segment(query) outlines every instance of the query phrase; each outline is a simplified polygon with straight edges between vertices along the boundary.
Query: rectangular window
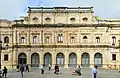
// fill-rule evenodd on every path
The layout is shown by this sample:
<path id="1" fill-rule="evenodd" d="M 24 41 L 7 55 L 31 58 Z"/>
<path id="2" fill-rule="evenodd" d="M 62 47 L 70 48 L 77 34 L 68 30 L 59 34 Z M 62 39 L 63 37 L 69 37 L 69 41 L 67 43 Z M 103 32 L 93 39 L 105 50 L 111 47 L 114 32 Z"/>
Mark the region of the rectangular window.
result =
<path id="1" fill-rule="evenodd" d="M 4 57 L 4 61 L 8 61 L 8 54 L 5 54 Z"/>
<path id="2" fill-rule="evenodd" d="M 25 39 L 21 39 L 21 43 L 25 43 Z"/>
<path id="3" fill-rule="evenodd" d="M 71 37 L 71 43 L 75 43 L 75 38 L 73 37 Z"/>
<path id="4" fill-rule="evenodd" d="M 58 34 L 58 43 L 62 43 L 63 41 L 63 35 L 62 34 Z"/>
<path id="5" fill-rule="evenodd" d="M 49 37 L 46 37 L 45 42 L 48 43 L 49 43 L 49 39 L 50 41 Z"/>
<path id="6" fill-rule="evenodd" d="M 114 35 L 112 38 L 113 42 L 112 40 L 112 45 L 115 45 L 116 43 L 116 37 Z"/>
<path id="7" fill-rule="evenodd" d="M 112 54 L 112 60 L 116 60 L 116 54 Z"/>
<path id="8" fill-rule="evenodd" d="M 96 43 L 100 43 L 100 39 L 96 39 Z"/>

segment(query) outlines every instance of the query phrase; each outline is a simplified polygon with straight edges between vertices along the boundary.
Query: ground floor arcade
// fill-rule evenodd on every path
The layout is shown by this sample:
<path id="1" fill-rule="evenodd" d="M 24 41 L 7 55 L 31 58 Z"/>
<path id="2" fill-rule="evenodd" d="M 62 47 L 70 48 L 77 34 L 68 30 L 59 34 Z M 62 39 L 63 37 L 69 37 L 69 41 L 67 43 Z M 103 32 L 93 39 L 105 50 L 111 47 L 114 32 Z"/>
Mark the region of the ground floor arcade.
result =
<path id="1" fill-rule="evenodd" d="M 62 53 L 57 53 L 57 55 L 53 58 L 52 59 L 52 54 L 48 52 L 49 53 L 45 53 L 42 60 L 43 60 L 43 63 L 41 64 L 45 64 L 45 66 L 48 66 L 49 64 L 53 65 L 56 64 L 63 67 L 64 66 L 70 67 L 74 67 L 79 64 L 80 64 L 84 67 L 90 67 L 91 63 L 90 62 L 90 57 L 89 53 L 86 52 L 81 55 L 81 59 L 79 59 L 77 58 L 77 54 L 73 52 L 68 55 L 68 57 Z M 28 59 L 31 61 L 30 65 L 31 63 L 31 67 L 39 67 L 41 63 L 40 64 L 40 57 L 38 53 L 34 53 L 31 55 L 31 59 Z M 103 57 L 101 53 L 96 53 L 94 56 L 94 63 L 92 64 L 96 64 L 100 66 L 101 68 L 103 64 Z M 20 53 L 18 56 L 18 64 L 27 64 L 27 57 L 25 53 Z M 77 63 L 77 59 L 79 61 L 81 61 L 81 63 Z M 54 64 L 53 59 L 56 60 Z M 65 58 L 66 56 L 66 60 Z"/>
<path id="2" fill-rule="evenodd" d="M 31 67 L 39 67 L 43 64 L 45 64 L 45 66 L 48 66 L 50 63 L 53 68 L 55 64 L 60 65 L 58 66 L 67 68 L 70 67 L 74 67 L 78 65 L 81 65 L 83 67 L 94 67 L 92 66 L 96 64 L 100 67 L 107 67 L 111 62 L 111 55 L 109 51 L 105 49 L 41 49 L 43 50 L 39 49 L 19 49 L 15 50 L 9 54 L 10 56 L 8 61 L 6 62 L 2 62 L 2 66 L 4 66 L 4 65 L 12 67 L 12 68 L 19 64 L 27 64 Z"/>

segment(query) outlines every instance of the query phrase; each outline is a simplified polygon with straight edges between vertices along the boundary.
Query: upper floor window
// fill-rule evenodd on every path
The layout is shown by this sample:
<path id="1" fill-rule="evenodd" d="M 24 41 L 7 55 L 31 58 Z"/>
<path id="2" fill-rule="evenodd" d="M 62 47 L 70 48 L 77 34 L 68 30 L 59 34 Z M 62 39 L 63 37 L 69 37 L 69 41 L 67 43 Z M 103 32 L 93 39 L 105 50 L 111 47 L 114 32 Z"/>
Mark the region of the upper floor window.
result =
<path id="1" fill-rule="evenodd" d="M 21 37 L 21 43 L 25 43 L 25 37 Z"/>
<path id="2" fill-rule="evenodd" d="M 85 18 L 82 19 L 83 21 L 87 21 L 89 19 L 85 17 Z"/>
<path id="3" fill-rule="evenodd" d="M 47 21 L 51 21 L 52 20 L 48 17 L 44 19 Z"/>
<path id="4" fill-rule="evenodd" d="M 9 37 L 7 36 L 5 37 L 4 38 L 4 43 L 9 43 Z"/>
<path id="5" fill-rule="evenodd" d="M 35 36 L 33 38 L 33 43 L 38 43 L 38 38 L 39 37 Z"/>
<path id="6" fill-rule="evenodd" d="M 112 54 L 112 60 L 116 60 L 116 54 Z"/>
<path id="7" fill-rule="evenodd" d="M 63 41 L 63 34 L 58 34 L 58 38 L 57 36 L 58 40 L 57 39 L 58 43 L 62 43 Z"/>
<path id="8" fill-rule="evenodd" d="M 87 39 L 87 36 L 84 36 L 83 39 Z"/>
<path id="9" fill-rule="evenodd" d="M 100 38 L 98 37 L 96 37 L 96 43 L 100 43 Z"/>
<path id="10" fill-rule="evenodd" d="M 75 21 L 75 18 L 71 17 L 73 18 L 70 18 L 71 21 Z"/>
<path id="11" fill-rule="evenodd" d="M 73 43 L 75 42 L 75 38 L 73 37 L 72 36 L 70 40 L 72 44 Z"/>
<path id="12" fill-rule="evenodd" d="M 50 38 L 48 37 L 46 37 L 45 42 L 48 43 L 49 43 Z"/>
<path id="13" fill-rule="evenodd" d="M 4 57 L 4 61 L 8 61 L 8 54 L 5 54 Z"/>
<path id="14" fill-rule="evenodd" d="M 88 40 L 87 36 L 84 36 L 83 38 L 83 42 L 86 43 L 87 43 L 87 38 Z"/>
<path id="15" fill-rule="evenodd" d="M 35 17 L 34 16 L 33 21 L 38 21 L 38 19 L 39 18 Z"/>
<path id="16" fill-rule="evenodd" d="M 115 45 L 116 41 L 116 37 L 114 35 L 112 38 L 112 45 Z"/>

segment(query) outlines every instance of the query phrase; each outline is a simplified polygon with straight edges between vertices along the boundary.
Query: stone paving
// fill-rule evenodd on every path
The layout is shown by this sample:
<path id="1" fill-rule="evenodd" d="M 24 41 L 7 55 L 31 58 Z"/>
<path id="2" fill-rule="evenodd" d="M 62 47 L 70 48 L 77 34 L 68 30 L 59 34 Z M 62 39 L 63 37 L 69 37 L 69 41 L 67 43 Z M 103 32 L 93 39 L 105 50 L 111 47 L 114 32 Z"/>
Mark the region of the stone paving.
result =
<path id="1" fill-rule="evenodd" d="M 31 69 L 30 72 L 26 72 L 24 73 L 24 77 L 23 78 L 88 78 L 92 78 L 91 75 L 91 68 L 82 68 L 82 75 L 80 76 L 76 75 L 72 75 L 73 68 L 72 70 L 72 68 L 60 69 L 60 71 L 59 75 L 54 74 L 54 73 L 53 69 L 49 74 L 48 69 L 45 69 L 45 74 L 43 75 L 40 74 L 40 69 L 38 68 L 33 68 L 35 69 Z M 98 78 L 120 78 L 120 72 L 119 74 L 118 70 L 112 70 L 98 69 Z M 21 73 L 19 72 L 14 71 L 16 70 L 9 70 L 7 76 L 7 78 L 21 78 L 23 77 L 21 77 Z"/>

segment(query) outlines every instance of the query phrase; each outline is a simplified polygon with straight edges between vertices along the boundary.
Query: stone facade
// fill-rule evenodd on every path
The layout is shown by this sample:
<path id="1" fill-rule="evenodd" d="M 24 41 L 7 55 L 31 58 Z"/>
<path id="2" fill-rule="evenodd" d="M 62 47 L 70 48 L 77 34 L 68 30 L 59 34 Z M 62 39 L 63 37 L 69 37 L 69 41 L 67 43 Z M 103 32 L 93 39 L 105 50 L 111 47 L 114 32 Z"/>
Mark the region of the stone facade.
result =
<path id="1" fill-rule="evenodd" d="M 93 15 L 94 14 L 93 7 L 28 7 L 28 15 L 20 20 L 10 21 L 2 20 L 2 22 L 0 22 L 0 39 L 3 41 L 2 46 L 3 48 L 1 54 L 1 58 L 2 66 L 6 66 L 11 68 L 15 68 L 17 64 L 28 64 L 32 67 L 38 67 L 44 64 L 47 66 L 50 64 L 53 66 L 56 64 L 63 67 L 74 67 L 77 65 L 81 65 L 84 67 L 91 67 L 95 64 L 99 65 L 99 67 L 110 68 L 120 68 L 120 51 L 119 44 L 118 40 L 120 39 L 120 19 L 100 19 Z"/>

